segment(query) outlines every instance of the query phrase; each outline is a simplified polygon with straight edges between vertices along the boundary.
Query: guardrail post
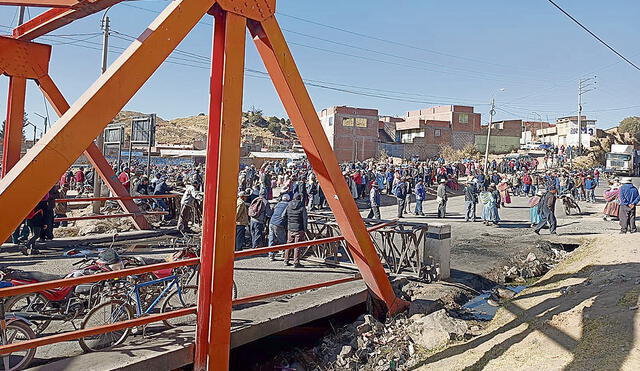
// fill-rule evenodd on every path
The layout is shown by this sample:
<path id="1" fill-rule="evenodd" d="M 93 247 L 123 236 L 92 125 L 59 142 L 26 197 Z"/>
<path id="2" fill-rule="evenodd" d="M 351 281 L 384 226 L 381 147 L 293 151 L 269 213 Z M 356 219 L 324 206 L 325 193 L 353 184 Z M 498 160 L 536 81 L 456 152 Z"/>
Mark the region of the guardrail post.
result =
<path id="1" fill-rule="evenodd" d="M 422 256 L 422 265 L 428 264 L 427 260 L 429 256 L 433 257 L 439 265 L 439 279 L 446 279 L 450 277 L 450 262 L 451 240 L 451 227 L 452 226 L 438 223 L 430 223 L 428 226 L 427 235 L 424 240 Z"/>

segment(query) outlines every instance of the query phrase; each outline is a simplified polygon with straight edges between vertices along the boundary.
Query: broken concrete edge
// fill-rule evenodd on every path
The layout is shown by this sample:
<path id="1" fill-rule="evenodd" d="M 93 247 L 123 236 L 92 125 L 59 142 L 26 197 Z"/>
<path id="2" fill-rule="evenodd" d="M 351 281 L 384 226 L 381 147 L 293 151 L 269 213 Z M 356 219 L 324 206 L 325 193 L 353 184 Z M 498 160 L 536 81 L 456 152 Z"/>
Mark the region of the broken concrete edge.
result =
<path id="1" fill-rule="evenodd" d="M 109 243 L 114 240 L 114 234 L 99 234 L 97 235 L 80 236 L 74 237 L 58 238 L 44 242 L 38 242 L 38 248 L 50 248 L 92 244 Z M 177 235 L 179 233 L 175 227 L 166 227 L 161 229 L 121 232 L 117 233 L 115 237 L 115 241 L 124 241 L 148 238 L 156 237 L 166 235 Z M 10 251 L 12 249 L 18 250 L 19 245 L 11 243 L 3 243 L 0 247 L 6 251 Z"/>
<path id="2" fill-rule="evenodd" d="M 260 312 L 264 318 L 249 326 L 241 326 L 231 332 L 231 349 L 235 348 L 265 337 L 320 319 L 325 318 L 366 302 L 368 293 L 365 285 L 360 281 L 356 281 L 310 291 L 303 294 L 236 311 L 232 312 L 232 321 L 242 321 L 242 318 L 251 318 L 251 312 Z M 176 333 L 172 340 L 171 334 L 166 332 L 152 335 L 155 339 L 144 341 L 144 345 L 126 345 L 109 352 L 100 352 L 83 354 L 28 369 L 28 371 L 58 371 L 75 370 L 92 371 L 115 370 L 119 371 L 164 370 L 177 369 L 192 363 L 194 350 L 193 342 L 194 336 L 193 331 Z M 326 301 L 326 297 L 335 296 L 332 300 Z"/>

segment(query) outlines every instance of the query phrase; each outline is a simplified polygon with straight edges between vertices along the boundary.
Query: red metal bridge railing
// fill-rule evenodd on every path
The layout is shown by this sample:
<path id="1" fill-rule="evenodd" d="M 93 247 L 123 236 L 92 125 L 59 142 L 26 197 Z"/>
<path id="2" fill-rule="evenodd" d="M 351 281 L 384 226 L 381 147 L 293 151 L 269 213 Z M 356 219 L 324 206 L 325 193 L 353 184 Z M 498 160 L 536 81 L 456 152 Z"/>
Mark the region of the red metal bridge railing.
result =
<path id="1" fill-rule="evenodd" d="M 155 314 L 97 327 L 72 331 L 4 345 L 0 345 L 0 355 L 76 339 L 143 325 L 168 319 L 191 314 L 197 314 L 197 307 L 185 308 L 165 313 Z M 169 269 L 200 264 L 200 258 L 191 258 L 183 260 L 149 265 L 110 272 L 98 273 L 93 275 L 49 281 L 0 289 L 0 298 L 25 294 L 95 282 L 151 272 L 162 269 Z M 249 296 L 233 300 L 234 305 L 242 304 L 264 299 L 325 287 L 358 280 L 362 278 L 359 274 L 350 277 L 278 291 Z M 235 252 L 235 258 L 264 254 L 270 252 L 324 244 L 344 240 L 343 236 L 332 237 Z M 379 224 L 368 229 L 369 232 L 388 226 L 395 222 L 388 222 Z"/>

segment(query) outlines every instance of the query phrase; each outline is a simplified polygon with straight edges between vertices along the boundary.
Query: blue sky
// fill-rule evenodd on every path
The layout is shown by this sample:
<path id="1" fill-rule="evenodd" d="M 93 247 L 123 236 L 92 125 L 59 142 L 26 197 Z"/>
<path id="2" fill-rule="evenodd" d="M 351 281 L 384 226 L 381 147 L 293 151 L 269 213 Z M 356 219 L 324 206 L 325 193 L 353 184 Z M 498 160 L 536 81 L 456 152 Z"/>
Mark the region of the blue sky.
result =
<path id="1" fill-rule="evenodd" d="M 597 75 L 598 89 L 584 95 L 584 113 L 604 128 L 614 126 L 624 117 L 640 114 L 640 101 L 636 88 L 640 83 L 640 72 L 621 60 L 563 15 L 546 0 L 516 1 L 511 0 L 467 1 L 403 0 L 395 1 L 277 0 L 278 18 L 303 77 L 316 85 L 307 87 L 317 109 L 334 105 L 346 105 L 379 109 L 381 115 L 401 115 L 406 111 L 441 104 L 473 104 L 483 115 L 483 123 L 488 120 L 488 102 L 495 96 L 498 119 L 537 119 L 539 114 L 544 120 L 577 113 L 577 79 Z M 172 55 L 170 62 L 163 65 L 124 109 L 155 113 L 167 119 L 208 112 L 208 58 L 211 46 L 212 17 L 206 16 Z M 54 44 L 51 74 L 70 102 L 76 100 L 100 73 L 100 13 L 71 24 L 38 41 Z M 557 0 L 562 7 L 630 59 L 640 64 L 640 50 L 638 46 L 640 1 L 622 0 L 611 2 Z M 119 3 L 108 12 L 112 27 L 110 62 L 129 44 L 129 36 L 138 36 L 168 2 L 160 0 L 142 0 Z M 284 110 L 270 82 L 257 72 L 248 72 L 245 81 L 244 108 L 260 108 L 268 115 L 285 116 Z M 28 88 L 27 109 L 32 122 L 42 126 L 42 120 L 33 113 L 46 114 L 43 97 L 32 82 Z M 0 33 L 8 33 L 8 27 L 16 24 L 16 7 L 1 6 L 0 11 Z M 252 43 L 248 40 L 246 68 L 265 71 Z M 7 77 L 0 77 L 0 115 L 5 116 Z M 31 7 L 30 17 L 43 11 Z M 57 117 L 49 107 L 52 121 Z"/>

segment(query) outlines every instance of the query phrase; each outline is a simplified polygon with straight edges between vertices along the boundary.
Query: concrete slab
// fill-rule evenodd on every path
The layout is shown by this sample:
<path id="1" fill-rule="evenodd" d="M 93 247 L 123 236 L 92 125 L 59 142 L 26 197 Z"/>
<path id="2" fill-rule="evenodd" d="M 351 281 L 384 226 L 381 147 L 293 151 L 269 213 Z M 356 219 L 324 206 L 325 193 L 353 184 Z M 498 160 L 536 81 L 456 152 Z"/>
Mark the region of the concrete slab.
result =
<path id="1" fill-rule="evenodd" d="M 362 281 L 354 281 L 330 287 L 313 290 L 269 301 L 253 303 L 233 311 L 231 340 L 232 348 L 240 346 L 261 338 L 319 319 L 332 315 L 365 302 L 367 297 L 366 286 Z M 125 371 L 156 370 L 171 370 L 190 364 L 193 358 L 194 327 L 154 333 L 145 337 L 133 337 L 124 345 L 110 352 L 83 354 L 62 359 L 29 369 L 33 371 L 46 371 L 81 370 L 91 371 L 114 370 Z M 148 331 L 159 330 L 157 326 Z"/>

